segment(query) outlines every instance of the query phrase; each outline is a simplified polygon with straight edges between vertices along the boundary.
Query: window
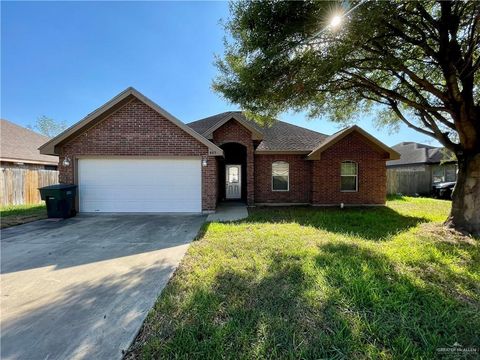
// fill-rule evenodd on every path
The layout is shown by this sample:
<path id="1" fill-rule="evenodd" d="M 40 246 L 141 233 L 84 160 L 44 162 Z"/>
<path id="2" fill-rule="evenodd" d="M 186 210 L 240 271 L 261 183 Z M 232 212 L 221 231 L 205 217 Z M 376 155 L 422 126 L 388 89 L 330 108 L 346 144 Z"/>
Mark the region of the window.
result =
<path id="1" fill-rule="evenodd" d="M 442 182 L 444 181 L 445 175 L 444 168 L 438 165 L 439 166 L 434 166 L 432 172 L 433 183 L 437 183 Z"/>
<path id="2" fill-rule="evenodd" d="M 451 182 L 456 181 L 457 173 L 456 165 L 452 164 L 447 164 L 443 165 L 434 165 L 432 168 L 432 181 L 433 183 L 437 183 L 446 181 Z"/>
<path id="3" fill-rule="evenodd" d="M 457 172 L 456 165 L 446 165 L 445 172 L 445 181 L 450 182 L 456 181 L 457 177 Z"/>
<path id="4" fill-rule="evenodd" d="M 349 192 L 354 192 L 358 190 L 358 170 L 357 163 L 352 161 L 345 161 L 341 163 L 341 191 Z"/>
<path id="5" fill-rule="evenodd" d="M 239 181 L 239 168 L 234 166 L 228 168 L 228 182 L 231 183 L 238 183 Z"/>
<path id="6" fill-rule="evenodd" d="M 287 162 L 280 161 L 272 163 L 272 191 L 289 191 L 289 165 Z"/>

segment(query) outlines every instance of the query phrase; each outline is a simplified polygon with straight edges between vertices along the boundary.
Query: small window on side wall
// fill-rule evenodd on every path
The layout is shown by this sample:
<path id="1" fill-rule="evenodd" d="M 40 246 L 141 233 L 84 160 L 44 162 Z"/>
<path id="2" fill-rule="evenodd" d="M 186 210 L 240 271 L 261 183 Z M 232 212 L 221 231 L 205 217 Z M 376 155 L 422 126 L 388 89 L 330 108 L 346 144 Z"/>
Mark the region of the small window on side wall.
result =
<path id="1" fill-rule="evenodd" d="M 276 162 L 272 163 L 272 191 L 289 191 L 289 163 L 281 161 Z"/>
<path id="2" fill-rule="evenodd" d="M 341 164 L 341 191 L 348 192 L 354 192 L 358 191 L 358 167 L 356 162 L 352 161 L 343 161 Z"/>

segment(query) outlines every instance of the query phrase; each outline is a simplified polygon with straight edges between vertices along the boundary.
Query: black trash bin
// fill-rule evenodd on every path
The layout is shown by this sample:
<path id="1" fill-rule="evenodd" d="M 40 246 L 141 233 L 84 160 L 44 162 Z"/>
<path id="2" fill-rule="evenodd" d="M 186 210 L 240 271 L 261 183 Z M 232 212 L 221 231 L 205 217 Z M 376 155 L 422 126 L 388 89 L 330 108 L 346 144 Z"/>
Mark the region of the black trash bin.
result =
<path id="1" fill-rule="evenodd" d="M 77 185 L 69 184 L 57 184 L 39 188 L 41 199 L 45 201 L 47 209 L 48 218 L 68 218 L 76 215 L 75 204 L 76 193 Z"/>

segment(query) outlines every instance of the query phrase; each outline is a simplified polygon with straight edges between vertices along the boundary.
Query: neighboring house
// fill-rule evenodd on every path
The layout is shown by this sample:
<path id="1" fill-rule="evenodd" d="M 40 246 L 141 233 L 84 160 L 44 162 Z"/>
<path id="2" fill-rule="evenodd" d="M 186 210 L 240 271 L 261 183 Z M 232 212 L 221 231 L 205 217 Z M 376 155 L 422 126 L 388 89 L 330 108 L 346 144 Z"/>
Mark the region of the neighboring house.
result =
<path id="1" fill-rule="evenodd" d="M 183 123 L 134 89 L 128 88 L 82 120 L 45 144 L 40 148 L 41 154 L 60 155 L 60 182 L 79 184 L 78 210 L 84 212 L 213 212 L 218 202 L 224 200 L 242 200 L 249 205 L 262 204 L 363 205 L 384 205 L 386 196 L 386 161 L 399 158 L 398 154 L 355 125 L 329 136 L 280 121 L 267 128 L 248 120 L 239 112 L 227 112 L 187 124 Z"/>
<path id="2" fill-rule="evenodd" d="M 0 167 L 5 168 L 16 168 L 37 169 L 56 170 L 58 165 L 58 156 L 54 156 L 41 154 L 38 149 L 44 143 L 50 139 L 31 130 L 22 127 L 4 119 L 0 119 Z"/>
<path id="3" fill-rule="evenodd" d="M 387 164 L 388 174 L 394 176 L 403 178 L 396 183 L 396 192 L 404 194 L 430 194 L 432 190 L 432 185 L 436 183 L 443 182 L 456 181 L 457 173 L 457 166 L 451 155 L 443 148 L 412 142 L 403 142 L 391 147 L 400 154 L 400 159 L 388 161 Z"/>

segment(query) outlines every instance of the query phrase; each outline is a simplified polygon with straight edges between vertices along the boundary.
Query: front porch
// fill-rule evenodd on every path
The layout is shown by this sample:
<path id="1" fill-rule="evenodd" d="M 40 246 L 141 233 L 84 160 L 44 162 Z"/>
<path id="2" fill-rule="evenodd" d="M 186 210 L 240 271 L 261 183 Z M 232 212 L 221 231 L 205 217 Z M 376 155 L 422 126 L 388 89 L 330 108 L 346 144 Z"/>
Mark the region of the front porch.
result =
<path id="1" fill-rule="evenodd" d="M 217 205 L 216 213 L 209 214 L 207 218 L 207 222 L 227 222 L 240 220 L 248 217 L 248 212 L 247 207 L 245 203 L 240 201 L 230 201 L 226 202 L 222 202 Z"/>
<path id="2" fill-rule="evenodd" d="M 247 146 L 237 142 L 228 142 L 219 146 L 224 152 L 224 157 L 217 159 L 218 178 L 217 185 L 217 198 L 219 203 L 235 202 L 243 204 L 253 205 L 254 199 L 253 176 L 253 148 L 250 153 Z"/>

